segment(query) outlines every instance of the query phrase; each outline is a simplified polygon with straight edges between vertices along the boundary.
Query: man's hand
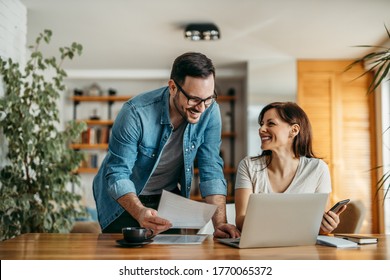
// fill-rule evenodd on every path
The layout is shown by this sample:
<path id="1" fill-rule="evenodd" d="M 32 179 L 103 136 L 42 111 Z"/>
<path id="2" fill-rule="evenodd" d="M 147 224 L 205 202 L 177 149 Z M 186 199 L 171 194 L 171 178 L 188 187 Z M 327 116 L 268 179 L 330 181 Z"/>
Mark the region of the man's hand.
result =
<path id="1" fill-rule="evenodd" d="M 172 226 L 171 222 L 165 219 L 158 217 L 158 213 L 155 209 L 149 208 L 144 207 L 140 212 L 138 218 L 137 216 L 137 220 L 141 226 L 147 228 L 152 229 L 155 235 L 162 232 L 167 230 Z"/>
<path id="2" fill-rule="evenodd" d="M 128 212 L 129 212 L 132 217 L 137 220 L 141 227 L 149 228 L 153 230 L 155 234 L 168 230 L 172 225 L 168 220 L 158 217 L 158 212 L 154 209 L 145 207 L 134 193 L 128 193 L 118 199 L 118 203 Z"/>
<path id="3" fill-rule="evenodd" d="M 211 195 L 206 197 L 206 203 L 217 205 L 217 209 L 212 219 L 215 229 L 214 233 L 214 237 L 219 238 L 235 238 L 240 237 L 240 231 L 234 225 L 226 223 L 226 197 L 222 195 Z"/>
<path id="4" fill-rule="evenodd" d="M 239 230 L 235 226 L 231 224 L 223 223 L 224 224 L 219 224 L 216 228 L 214 232 L 214 237 L 219 238 L 237 238 L 241 235 Z"/>

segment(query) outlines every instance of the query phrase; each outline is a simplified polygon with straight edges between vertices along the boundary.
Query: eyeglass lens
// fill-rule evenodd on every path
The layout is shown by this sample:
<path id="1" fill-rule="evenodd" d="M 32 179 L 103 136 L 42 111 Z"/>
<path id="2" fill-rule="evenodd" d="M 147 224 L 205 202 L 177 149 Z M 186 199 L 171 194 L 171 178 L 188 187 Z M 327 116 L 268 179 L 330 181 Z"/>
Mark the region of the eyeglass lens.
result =
<path id="1" fill-rule="evenodd" d="M 190 106 L 197 106 L 203 102 L 204 102 L 205 106 L 207 107 L 211 105 L 215 100 L 215 99 L 214 95 L 213 97 L 206 98 L 208 99 L 194 98 L 190 97 L 176 81 L 174 81 L 180 91 L 184 94 L 187 99 L 187 104 Z"/>

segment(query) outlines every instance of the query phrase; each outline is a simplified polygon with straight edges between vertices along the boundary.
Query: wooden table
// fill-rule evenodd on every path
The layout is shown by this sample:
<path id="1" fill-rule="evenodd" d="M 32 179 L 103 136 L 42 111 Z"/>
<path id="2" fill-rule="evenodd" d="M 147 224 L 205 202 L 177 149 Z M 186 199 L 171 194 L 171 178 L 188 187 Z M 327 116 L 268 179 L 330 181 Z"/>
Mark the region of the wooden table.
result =
<path id="1" fill-rule="evenodd" d="M 357 248 L 342 249 L 317 245 L 273 248 L 240 249 L 232 248 L 214 241 L 212 236 L 208 236 L 206 240 L 200 245 L 160 245 L 152 243 L 140 248 L 124 248 L 117 245 L 116 240 L 122 238 L 122 234 L 105 234 L 77 233 L 65 234 L 32 233 L 22 235 L 12 239 L 0 242 L 0 260 L 18 260 L 22 259 L 33 260 L 80 260 L 84 259 L 93 260 L 124 260 L 128 259 L 139 260 L 235 260 L 239 259 L 248 260 L 313 260 L 318 259 L 337 260 L 341 259 L 354 260 L 390 260 L 390 237 L 385 235 L 372 235 L 379 238 L 378 244 L 364 245 Z"/>

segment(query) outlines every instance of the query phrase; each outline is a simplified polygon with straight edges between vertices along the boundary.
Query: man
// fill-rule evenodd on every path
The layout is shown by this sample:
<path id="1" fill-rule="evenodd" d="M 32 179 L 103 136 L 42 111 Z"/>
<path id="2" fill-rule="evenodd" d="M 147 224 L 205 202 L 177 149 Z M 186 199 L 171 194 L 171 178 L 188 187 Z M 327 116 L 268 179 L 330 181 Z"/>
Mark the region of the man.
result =
<path id="1" fill-rule="evenodd" d="M 193 173 L 193 162 L 197 156 L 200 180 L 200 190 L 207 203 L 218 205 L 213 221 L 216 237 L 238 237 L 239 233 L 235 226 L 226 223 L 225 205 L 226 201 L 226 183 L 223 173 L 223 162 L 219 154 L 221 139 L 221 123 L 219 106 L 215 101 L 215 69 L 211 60 L 202 54 L 193 52 L 181 55 L 174 61 L 168 86 L 138 95 L 124 104 L 113 125 L 108 152 L 93 183 L 94 194 L 100 223 L 103 232 L 121 232 L 122 227 L 133 226 L 140 226 L 152 229 L 156 233 L 166 231 L 172 226 L 170 222 L 158 216 L 157 209 L 163 189 L 189 197 Z"/>

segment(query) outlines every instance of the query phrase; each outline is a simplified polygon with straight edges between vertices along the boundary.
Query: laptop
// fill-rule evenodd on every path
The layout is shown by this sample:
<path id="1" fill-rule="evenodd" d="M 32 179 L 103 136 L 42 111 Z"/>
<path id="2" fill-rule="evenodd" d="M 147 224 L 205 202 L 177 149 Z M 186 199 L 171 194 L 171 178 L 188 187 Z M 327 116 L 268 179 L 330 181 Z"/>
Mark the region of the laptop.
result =
<path id="1" fill-rule="evenodd" d="M 328 197 L 328 193 L 313 193 L 309 194 L 250 194 L 246 215 L 240 238 L 235 238 L 217 239 L 220 243 L 239 248 L 277 247 L 288 246 L 311 245 L 316 244 L 316 240 L 319 232 L 320 226 L 327 202 Z"/>

